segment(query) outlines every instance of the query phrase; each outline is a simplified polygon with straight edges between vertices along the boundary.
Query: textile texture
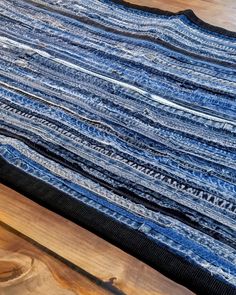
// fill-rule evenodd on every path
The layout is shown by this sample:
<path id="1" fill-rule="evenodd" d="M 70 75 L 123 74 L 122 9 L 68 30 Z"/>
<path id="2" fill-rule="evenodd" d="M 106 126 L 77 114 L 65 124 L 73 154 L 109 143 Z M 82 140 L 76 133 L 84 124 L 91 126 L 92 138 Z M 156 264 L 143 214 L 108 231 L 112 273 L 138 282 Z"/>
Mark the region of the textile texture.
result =
<path id="1" fill-rule="evenodd" d="M 30 198 L 87 228 L 147 263 L 172 279 L 193 290 L 196 294 L 213 295 L 236 295 L 236 74 L 236 34 L 207 24 L 198 19 L 192 11 L 173 13 L 141 7 L 113 0 L 0 0 L 0 180 Z"/>

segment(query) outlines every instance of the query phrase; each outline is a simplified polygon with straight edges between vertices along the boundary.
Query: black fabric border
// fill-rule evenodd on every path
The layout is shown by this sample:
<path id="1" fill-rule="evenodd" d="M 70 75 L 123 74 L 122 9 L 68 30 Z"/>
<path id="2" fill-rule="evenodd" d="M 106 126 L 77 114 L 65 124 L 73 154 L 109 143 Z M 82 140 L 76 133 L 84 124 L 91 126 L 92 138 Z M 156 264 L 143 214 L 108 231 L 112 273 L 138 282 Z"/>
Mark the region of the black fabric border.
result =
<path id="1" fill-rule="evenodd" d="M 0 182 L 8 186 L 43 206 L 57 213 L 87 229 L 139 259 L 148 264 L 166 276 L 180 284 L 183 285 L 199 295 L 236 295 L 236 288 L 220 280 L 207 271 L 187 261 L 165 249 L 159 246 L 154 242 L 150 240 L 143 234 L 131 229 L 124 225 L 112 219 L 93 208 L 86 205 L 74 199 L 50 185 L 26 173 L 20 169 L 10 164 L 2 158 L 0 158 Z"/>
<path id="2" fill-rule="evenodd" d="M 189 225 L 205 234 L 214 234 L 214 238 L 221 242 L 225 243 L 225 244 L 230 246 L 232 242 L 226 239 L 222 238 L 221 233 L 214 233 L 210 230 L 204 230 L 190 219 L 186 216 L 182 216 L 180 212 L 175 212 L 167 208 L 163 209 L 162 207 L 157 204 L 148 201 L 144 199 L 140 199 L 138 195 L 127 188 L 122 187 L 118 188 L 113 187 L 108 183 L 86 172 L 78 165 L 73 164 L 69 161 L 64 158 L 55 155 L 50 151 L 40 144 L 33 143 L 29 140 L 21 136 L 8 131 L 4 131 L 0 126 L 0 134 L 9 137 L 14 138 L 22 142 L 35 151 L 47 158 L 58 163 L 67 168 L 86 177 L 87 177 L 105 187 L 105 188 L 112 189 L 112 191 L 118 195 L 122 196 L 136 203 L 139 203 L 149 209 L 158 211 L 171 217 L 173 217 L 180 221 L 186 223 L 184 224 Z M 235 248 L 236 241 L 234 241 L 233 248 Z M 63 147 L 59 148 L 63 151 Z M 81 162 L 81 157 L 79 157 L 79 158 Z"/>
<path id="3" fill-rule="evenodd" d="M 230 37 L 236 38 L 236 32 L 225 29 L 221 27 L 210 24 L 200 19 L 191 9 L 187 9 L 182 11 L 176 12 L 177 13 L 174 12 L 163 10 L 157 8 L 139 5 L 131 3 L 126 1 L 120 0 L 108 0 L 122 6 L 129 8 L 146 11 L 154 14 L 161 15 L 175 16 L 176 15 L 184 15 L 191 21 L 195 24 L 205 29 L 225 36 Z"/>

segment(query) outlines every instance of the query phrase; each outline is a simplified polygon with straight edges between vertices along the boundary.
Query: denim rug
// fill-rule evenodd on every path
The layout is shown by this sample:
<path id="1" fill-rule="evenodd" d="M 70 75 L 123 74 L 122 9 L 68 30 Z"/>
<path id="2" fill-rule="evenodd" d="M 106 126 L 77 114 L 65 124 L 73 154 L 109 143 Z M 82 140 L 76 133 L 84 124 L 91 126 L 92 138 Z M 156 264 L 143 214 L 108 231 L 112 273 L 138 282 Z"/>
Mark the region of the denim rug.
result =
<path id="1" fill-rule="evenodd" d="M 112 0 L 0 0 L 0 180 L 28 197 L 83 226 L 149 264 L 167 276 L 193 290 L 196 294 L 213 295 L 236 295 L 236 75 L 236 34 L 204 23 L 189 10 L 175 14 L 154 9 L 142 8 Z"/>

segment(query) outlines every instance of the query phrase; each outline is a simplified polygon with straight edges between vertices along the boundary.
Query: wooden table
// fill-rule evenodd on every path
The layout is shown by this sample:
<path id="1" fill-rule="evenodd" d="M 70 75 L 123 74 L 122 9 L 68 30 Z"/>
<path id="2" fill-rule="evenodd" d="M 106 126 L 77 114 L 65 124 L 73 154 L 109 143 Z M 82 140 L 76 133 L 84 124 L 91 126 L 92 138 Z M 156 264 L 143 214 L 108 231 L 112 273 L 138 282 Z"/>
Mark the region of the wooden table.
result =
<path id="1" fill-rule="evenodd" d="M 150 267 L 112 245 L 73 223 L 49 211 L 10 189 L 0 184 L 0 295 L 24 295 L 39 294 L 46 295 L 70 295 L 74 294 L 85 295 L 115 294 L 120 295 L 193 295 L 193 293 L 171 281 Z M 175 0 L 129 0 L 133 3 L 160 8 L 166 10 L 178 11 L 190 8 L 202 19 L 215 25 L 222 26 L 228 29 L 236 31 L 236 5 L 235 0 L 197 0 L 193 1 Z"/>

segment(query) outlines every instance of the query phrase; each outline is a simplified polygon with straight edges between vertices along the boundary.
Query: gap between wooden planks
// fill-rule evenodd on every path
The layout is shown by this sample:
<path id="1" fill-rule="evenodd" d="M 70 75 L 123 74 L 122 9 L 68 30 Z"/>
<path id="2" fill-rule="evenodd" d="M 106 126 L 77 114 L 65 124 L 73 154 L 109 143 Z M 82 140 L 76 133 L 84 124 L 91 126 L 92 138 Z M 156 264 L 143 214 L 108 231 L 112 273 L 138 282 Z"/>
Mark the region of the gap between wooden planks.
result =
<path id="1" fill-rule="evenodd" d="M 0 223 L 0 295 L 77 295 L 110 295 L 114 294 L 111 284 L 103 284 L 98 280 L 91 279 L 89 276 L 80 269 L 76 269 L 72 268 L 58 259 L 58 258 L 48 254 L 47 251 L 41 249 L 25 239 L 21 237 L 8 227 Z M 118 295 L 115 289 L 116 294 Z"/>
<path id="2" fill-rule="evenodd" d="M 173 282 L 147 265 L 100 238 L 88 231 L 39 205 L 25 197 L 5 186 L 0 184 L 0 221 L 32 240 L 85 271 L 103 282 L 112 282 L 112 286 L 123 293 L 120 294 L 164 295 L 194 295 L 189 290 Z"/>

